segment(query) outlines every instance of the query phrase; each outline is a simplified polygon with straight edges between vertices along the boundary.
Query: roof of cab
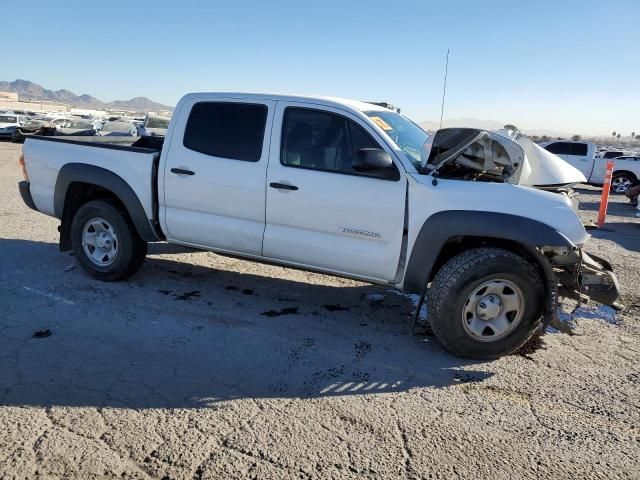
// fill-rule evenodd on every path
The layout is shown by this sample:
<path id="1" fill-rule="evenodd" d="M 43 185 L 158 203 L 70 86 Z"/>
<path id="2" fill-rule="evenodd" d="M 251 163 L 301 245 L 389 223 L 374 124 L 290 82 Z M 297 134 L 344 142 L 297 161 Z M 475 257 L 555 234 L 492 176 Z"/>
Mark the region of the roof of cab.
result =
<path id="1" fill-rule="evenodd" d="M 230 92 L 200 92 L 198 93 L 190 93 L 184 96 L 183 100 L 192 97 L 201 97 L 220 98 L 241 99 L 268 100 L 294 102 L 313 103 L 330 106 L 347 107 L 364 112 L 365 111 L 389 111 L 385 107 L 361 101 L 337 97 L 306 95 L 292 95 L 268 93 Z"/>

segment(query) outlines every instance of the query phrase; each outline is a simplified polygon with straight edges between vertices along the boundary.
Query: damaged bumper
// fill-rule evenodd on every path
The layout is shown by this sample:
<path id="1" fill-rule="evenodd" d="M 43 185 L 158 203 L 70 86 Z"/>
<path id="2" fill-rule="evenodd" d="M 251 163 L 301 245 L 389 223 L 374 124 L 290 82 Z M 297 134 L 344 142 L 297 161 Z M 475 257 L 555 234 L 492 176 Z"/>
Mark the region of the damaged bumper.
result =
<path id="1" fill-rule="evenodd" d="M 592 254 L 588 254 L 580 248 L 561 251 L 554 250 L 550 256 L 549 251 L 545 252 L 551 262 L 558 284 L 558 292 L 559 296 L 571 298 L 581 301 L 593 300 L 598 303 L 611 306 L 615 304 L 619 296 L 620 292 L 618 281 L 609 262 Z"/>

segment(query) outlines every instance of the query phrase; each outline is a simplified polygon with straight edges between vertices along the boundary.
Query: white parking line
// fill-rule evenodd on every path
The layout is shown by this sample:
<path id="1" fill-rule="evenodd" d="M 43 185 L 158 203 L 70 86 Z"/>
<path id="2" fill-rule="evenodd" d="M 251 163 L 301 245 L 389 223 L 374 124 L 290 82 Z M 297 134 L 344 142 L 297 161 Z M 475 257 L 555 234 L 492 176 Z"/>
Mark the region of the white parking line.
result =
<path id="1" fill-rule="evenodd" d="M 53 294 L 33 288 L 24 286 L 26 287 L 22 288 L 28 291 L 39 295 L 44 296 L 52 300 L 60 302 L 69 305 L 75 305 L 75 302 Z"/>

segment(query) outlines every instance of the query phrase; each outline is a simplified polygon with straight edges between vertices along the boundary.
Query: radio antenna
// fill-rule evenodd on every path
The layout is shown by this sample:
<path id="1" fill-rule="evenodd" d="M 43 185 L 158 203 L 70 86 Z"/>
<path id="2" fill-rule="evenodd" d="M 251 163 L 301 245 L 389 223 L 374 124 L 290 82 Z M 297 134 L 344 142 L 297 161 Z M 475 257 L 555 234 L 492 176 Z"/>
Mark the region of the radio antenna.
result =
<path id="1" fill-rule="evenodd" d="M 446 90 L 447 80 L 448 69 L 449 51 L 449 47 L 447 50 L 445 68 L 444 82 L 442 99 L 441 110 L 440 124 L 439 129 L 442 129 L 443 116 L 445 101 Z"/>

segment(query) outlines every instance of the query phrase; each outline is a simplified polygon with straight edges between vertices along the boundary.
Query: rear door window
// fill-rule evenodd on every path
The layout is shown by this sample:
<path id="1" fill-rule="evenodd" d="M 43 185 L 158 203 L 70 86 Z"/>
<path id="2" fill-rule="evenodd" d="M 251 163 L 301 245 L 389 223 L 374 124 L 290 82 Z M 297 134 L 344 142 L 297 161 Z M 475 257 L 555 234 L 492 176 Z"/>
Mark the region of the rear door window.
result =
<path id="1" fill-rule="evenodd" d="M 219 102 L 201 102 L 195 104 L 190 112 L 185 131 L 183 143 L 186 148 L 211 156 L 237 160 L 257 162 L 261 157 L 268 109 L 266 105 L 258 104 Z"/>

